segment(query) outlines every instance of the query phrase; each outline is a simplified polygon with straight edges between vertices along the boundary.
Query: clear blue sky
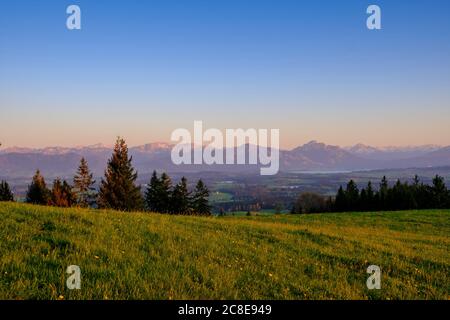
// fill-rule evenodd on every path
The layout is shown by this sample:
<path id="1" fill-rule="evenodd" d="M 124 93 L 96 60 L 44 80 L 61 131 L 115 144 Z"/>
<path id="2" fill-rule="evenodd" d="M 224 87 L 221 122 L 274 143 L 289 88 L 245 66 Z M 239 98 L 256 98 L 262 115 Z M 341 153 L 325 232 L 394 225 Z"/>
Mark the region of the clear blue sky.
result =
<path id="1" fill-rule="evenodd" d="M 13 0 L 0 2 L 0 140 L 6 146 L 36 146 L 93 144 L 99 142 L 111 144 L 117 135 L 123 135 L 133 145 L 155 141 L 168 141 L 173 130 L 180 127 L 191 129 L 194 120 L 203 120 L 206 127 L 229 128 L 280 128 L 282 147 L 292 147 L 313 139 L 332 144 L 347 145 L 360 142 L 373 145 L 450 144 L 450 0 L 410 1 L 347 0 L 343 1 L 223 0 L 208 1 L 180 0 L 143 1 L 139 0 L 33 1 Z M 366 9 L 369 4 L 378 4 L 382 11 L 382 31 L 369 31 L 366 27 Z M 69 31 L 66 27 L 66 7 L 71 4 L 80 5 L 82 13 L 82 30 Z"/>

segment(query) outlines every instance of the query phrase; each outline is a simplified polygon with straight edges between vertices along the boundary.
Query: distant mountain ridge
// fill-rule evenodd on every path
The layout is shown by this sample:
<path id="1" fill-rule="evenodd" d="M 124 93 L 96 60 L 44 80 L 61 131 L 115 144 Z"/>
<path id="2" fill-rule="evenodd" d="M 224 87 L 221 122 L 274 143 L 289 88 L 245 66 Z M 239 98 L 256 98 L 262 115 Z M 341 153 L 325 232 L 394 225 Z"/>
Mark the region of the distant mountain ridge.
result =
<path id="1" fill-rule="evenodd" d="M 434 145 L 409 146 L 401 147 L 390 146 L 384 147 L 375 147 L 369 146 L 362 144 L 358 144 L 353 146 L 342 148 L 349 152 L 356 155 L 367 158 L 381 160 L 389 160 L 409 158 L 415 157 L 419 157 L 431 152 L 436 151 L 442 148 L 442 146 Z"/>
<path id="2" fill-rule="evenodd" d="M 450 146 L 442 147 L 431 145 L 412 147 L 392 147 L 378 148 L 360 144 L 350 147 L 342 147 L 329 145 L 315 141 L 311 141 L 303 145 L 290 150 L 280 150 L 280 171 L 348 171 L 378 169 L 442 166 L 450 165 Z M 96 176 L 102 175 L 113 148 L 100 144 L 90 146 L 69 148 L 65 147 L 53 147 L 37 149 L 13 147 L 0 150 L 0 177 L 27 177 L 32 175 L 38 167 L 44 174 L 53 177 L 58 176 L 63 177 L 72 176 L 75 172 L 81 157 L 85 157 Z M 128 148 L 133 158 L 133 164 L 139 173 L 149 173 L 154 170 L 165 170 L 171 172 L 220 171 L 250 171 L 258 168 L 254 165 L 185 165 L 177 166 L 172 163 L 170 155 L 173 144 L 161 142 L 157 142 Z"/>
<path id="3" fill-rule="evenodd" d="M 0 154 L 11 153 L 27 154 L 25 153 L 33 154 L 45 154 L 52 155 L 50 154 L 56 155 L 65 154 L 75 152 L 90 151 L 111 150 L 113 147 L 108 147 L 102 144 L 97 144 L 95 145 L 86 146 L 72 147 L 57 147 L 33 148 L 13 147 L 7 148 L 0 150 Z"/>

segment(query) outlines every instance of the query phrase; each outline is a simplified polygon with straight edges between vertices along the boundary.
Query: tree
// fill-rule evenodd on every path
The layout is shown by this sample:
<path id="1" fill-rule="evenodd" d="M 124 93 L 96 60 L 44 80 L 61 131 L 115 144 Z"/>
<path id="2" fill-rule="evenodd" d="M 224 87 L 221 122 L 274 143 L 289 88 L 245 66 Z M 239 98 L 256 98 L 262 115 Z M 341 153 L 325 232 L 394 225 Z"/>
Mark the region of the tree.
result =
<path id="1" fill-rule="evenodd" d="M 358 209 L 362 211 L 366 211 L 368 206 L 368 197 L 367 192 L 365 188 L 363 188 L 360 193 L 358 208 Z"/>
<path id="2" fill-rule="evenodd" d="M 211 215 L 211 208 L 209 204 L 208 197 L 209 199 L 209 191 L 205 185 L 204 184 L 202 180 L 199 180 L 195 188 L 194 193 L 192 197 L 192 208 L 195 214 L 202 215 Z"/>
<path id="3" fill-rule="evenodd" d="M 338 212 L 342 212 L 347 210 L 347 208 L 348 208 L 346 195 L 342 187 L 343 186 L 340 186 L 337 193 L 335 200 L 335 210 Z"/>
<path id="4" fill-rule="evenodd" d="M 345 192 L 341 186 L 335 198 L 334 211 L 343 211 L 344 209 L 348 211 L 362 211 L 375 209 L 383 211 L 386 210 L 401 210 L 424 209 L 436 208 L 441 209 L 446 208 L 450 208 L 450 194 L 444 182 L 443 178 L 437 175 L 433 179 L 432 186 L 422 184 L 416 174 L 411 185 L 406 182 L 402 183 L 399 179 L 392 187 L 389 187 L 386 177 L 382 178 L 379 191 L 375 193 L 370 182 L 368 184 L 366 189 L 362 189 L 359 195 L 359 202 L 355 202 L 351 199 L 358 195 L 358 190 L 355 183 L 351 180 L 348 184 Z"/>
<path id="5" fill-rule="evenodd" d="M 73 193 L 72 188 L 64 179 L 63 183 L 58 177 L 54 182 L 51 192 L 51 200 L 50 204 L 54 206 L 61 207 L 69 207 L 73 206 L 76 202 L 76 195 Z"/>
<path id="6" fill-rule="evenodd" d="M 161 205 L 159 199 L 159 191 L 161 184 L 161 182 L 157 175 L 157 171 L 153 171 L 152 175 L 145 194 L 145 202 L 148 209 L 153 212 L 161 212 Z"/>
<path id="7" fill-rule="evenodd" d="M 415 200 L 416 200 L 418 209 L 425 209 L 432 208 L 433 206 L 431 192 L 431 188 L 423 183 L 424 182 L 420 182 L 419 177 L 416 175 L 414 178 L 412 188 L 413 195 Z"/>
<path id="8" fill-rule="evenodd" d="M 98 200 L 98 204 L 100 208 L 108 208 L 125 211 L 141 210 L 143 207 L 143 201 L 139 186 L 134 185 L 138 175 L 137 174 L 132 166 L 132 157 L 128 157 L 128 148 L 124 140 L 119 137 L 116 142 L 112 156 L 108 161 L 107 168 L 105 172 L 105 177 L 101 182 Z"/>
<path id="9" fill-rule="evenodd" d="M 63 183 L 62 188 L 63 194 L 65 198 L 67 201 L 69 207 L 74 206 L 77 202 L 77 198 L 75 194 L 73 192 L 73 188 L 68 182 L 64 180 Z"/>
<path id="10" fill-rule="evenodd" d="M 26 202 L 33 204 L 46 205 L 50 202 L 50 191 L 47 189 L 44 177 L 43 177 L 38 169 L 33 177 L 30 185 L 29 185 L 26 197 Z"/>
<path id="11" fill-rule="evenodd" d="M 171 196 L 172 182 L 170 178 L 167 173 L 163 172 L 160 179 L 160 189 L 159 196 L 161 207 L 161 212 L 165 213 L 169 213 L 170 212 L 171 204 Z"/>
<path id="12" fill-rule="evenodd" d="M 327 208 L 327 199 L 322 195 L 311 192 L 305 192 L 300 194 L 296 201 L 294 205 L 294 212 L 299 214 L 304 213 L 316 213 L 329 211 L 329 208 Z"/>
<path id="13" fill-rule="evenodd" d="M 0 201 L 14 201 L 14 196 L 10 188 L 8 183 L 5 181 L 1 181 L 0 184 Z"/>
<path id="14" fill-rule="evenodd" d="M 94 189 L 95 180 L 93 179 L 93 175 L 90 171 L 86 159 L 82 157 L 76 174 L 73 181 L 74 185 L 74 192 L 76 196 L 76 202 L 78 206 L 84 207 L 88 207 L 94 205 L 95 201 L 95 187 Z"/>
<path id="15" fill-rule="evenodd" d="M 367 202 L 365 206 L 366 210 L 368 211 L 375 210 L 375 194 L 371 181 L 369 181 L 367 186 L 366 191 Z"/>
<path id="16" fill-rule="evenodd" d="M 378 194 L 378 207 L 377 209 L 381 210 L 385 210 L 389 209 L 388 197 L 388 193 L 389 189 L 388 182 L 386 176 L 383 176 L 380 186 Z"/>
<path id="17" fill-rule="evenodd" d="M 158 178 L 156 170 L 154 171 L 151 178 L 146 190 L 145 199 L 146 205 L 149 210 L 155 212 L 164 213 L 168 213 L 170 210 L 171 183 L 170 177 L 166 173 L 162 173 L 161 178 Z"/>
<path id="18" fill-rule="evenodd" d="M 358 188 L 356 184 L 353 180 L 350 180 L 347 185 L 345 193 L 346 195 L 346 199 L 349 209 L 353 211 L 356 210 L 359 203 L 359 192 Z"/>
<path id="19" fill-rule="evenodd" d="M 411 189 L 407 183 L 403 183 L 398 179 L 395 185 L 390 189 L 388 193 L 389 205 L 389 209 L 394 210 L 400 210 L 415 209 L 417 206 L 412 193 Z"/>
<path id="20" fill-rule="evenodd" d="M 191 210 L 189 198 L 189 193 L 187 189 L 187 179 L 183 176 L 181 180 L 174 188 L 171 197 L 171 213 L 176 214 L 190 214 Z"/>
<path id="21" fill-rule="evenodd" d="M 432 182 L 431 193 L 432 201 L 434 208 L 445 208 L 447 203 L 448 203 L 448 191 L 443 178 L 437 175 L 433 178 Z"/>
<path id="22" fill-rule="evenodd" d="M 413 179 L 413 185 L 414 187 L 418 187 L 420 184 L 420 179 L 418 175 L 416 174 Z"/>

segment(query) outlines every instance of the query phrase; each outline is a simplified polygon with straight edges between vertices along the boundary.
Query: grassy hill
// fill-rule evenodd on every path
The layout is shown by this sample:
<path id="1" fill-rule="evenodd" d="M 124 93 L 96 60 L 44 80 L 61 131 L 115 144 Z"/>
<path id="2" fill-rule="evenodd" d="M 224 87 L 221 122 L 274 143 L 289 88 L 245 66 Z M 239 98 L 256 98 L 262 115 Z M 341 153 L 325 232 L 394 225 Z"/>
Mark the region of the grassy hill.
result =
<path id="1" fill-rule="evenodd" d="M 75 209 L 63 209 L 16 204 L 0 203 L 0 299 L 265 299 L 423 299 L 450 299 L 450 211 L 424 211 L 303 215 L 299 216 L 285 215 L 250 217 L 190 217 Z M 382 268 L 382 290 L 368 290 L 366 286 L 366 269 L 372 263 Z M 82 272 L 82 289 L 73 291 L 66 289 L 66 268 L 70 265 L 79 265 Z"/>

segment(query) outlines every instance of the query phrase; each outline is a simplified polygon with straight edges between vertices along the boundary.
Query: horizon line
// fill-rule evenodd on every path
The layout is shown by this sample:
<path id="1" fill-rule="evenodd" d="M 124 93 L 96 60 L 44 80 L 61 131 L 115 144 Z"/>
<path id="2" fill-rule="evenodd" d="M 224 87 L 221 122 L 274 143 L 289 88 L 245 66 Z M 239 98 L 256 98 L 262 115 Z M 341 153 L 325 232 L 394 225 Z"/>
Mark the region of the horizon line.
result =
<path id="1" fill-rule="evenodd" d="M 327 146 L 338 147 L 344 149 L 360 146 L 382 150 L 386 150 L 392 148 L 402 148 L 406 149 L 408 148 L 431 147 L 441 148 L 450 147 L 450 145 L 444 144 L 439 144 L 429 143 L 421 144 L 413 145 L 415 144 L 401 145 L 385 145 L 381 146 L 362 143 L 361 142 L 349 145 L 328 144 L 328 143 L 315 140 L 311 140 L 305 143 L 301 143 L 291 148 L 284 148 L 280 147 L 279 150 L 283 150 L 290 151 L 303 146 L 310 144 L 323 144 Z M 10 149 L 20 149 L 41 150 L 56 148 L 65 149 L 72 149 L 95 148 L 95 147 L 113 149 L 115 144 L 106 144 L 101 142 L 99 143 L 90 144 L 82 145 L 68 146 L 60 145 L 49 145 L 42 147 L 33 147 L 16 145 L 8 146 L 2 146 L 0 143 L 0 151 L 7 151 Z M 134 145 L 131 146 L 127 144 L 129 149 L 151 145 L 164 144 L 169 146 L 173 146 L 177 145 L 177 143 L 161 141 L 152 142 Z M 234 147 L 240 147 L 246 145 L 251 145 L 247 142 Z M 207 143 L 202 145 L 203 146 L 211 145 Z M 260 144 L 256 144 L 256 146 L 261 146 Z"/>

